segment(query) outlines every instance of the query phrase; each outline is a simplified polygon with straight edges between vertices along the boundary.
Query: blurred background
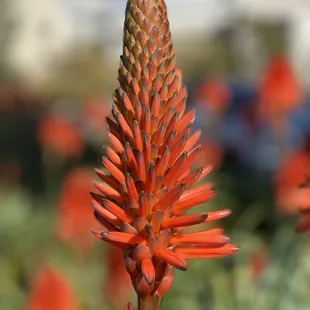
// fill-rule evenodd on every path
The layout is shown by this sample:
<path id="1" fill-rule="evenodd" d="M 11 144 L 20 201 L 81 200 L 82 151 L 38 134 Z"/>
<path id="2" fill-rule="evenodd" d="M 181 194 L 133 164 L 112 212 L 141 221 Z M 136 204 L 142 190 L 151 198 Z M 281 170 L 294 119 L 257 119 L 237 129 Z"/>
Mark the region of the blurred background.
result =
<path id="1" fill-rule="evenodd" d="M 301 310 L 310 308 L 310 256 L 309 235 L 295 236 L 294 231 L 298 218 L 298 207 L 309 203 L 310 191 L 299 186 L 310 172 L 310 106 L 308 92 L 310 83 L 310 2 L 301 0 L 166 0 L 176 52 L 189 94 L 188 106 L 196 108 L 196 126 L 203 129 L 202 143 L 204 148 L 197 165 L 214 164 L 215 170 L 211 177 L 220 193 L 215 200 L 200 208 L 207 210 L 232 208 L 233 216 L 216 224 L 226 228 L 234 243 L 241 244 L 242 250 L 238 255 L 225 259 L 193 261 L 186 273 L 177 272 L 174 286 L 167 295 L 163 309 L 262 310 Z M 95 178 L 93 168 L 98 167 L 107 137 L 105 118 L 110 112 L 113 92 L 116 85 L 126 0 L 0 0 L 0 164 L 0 310 L 94 310 L 125 309 L 126 302 L 135 298 L 124 270 L 120 252 L 94 239 L 88 231 L 97 226 L 89 206 L 89 191 Z"/>

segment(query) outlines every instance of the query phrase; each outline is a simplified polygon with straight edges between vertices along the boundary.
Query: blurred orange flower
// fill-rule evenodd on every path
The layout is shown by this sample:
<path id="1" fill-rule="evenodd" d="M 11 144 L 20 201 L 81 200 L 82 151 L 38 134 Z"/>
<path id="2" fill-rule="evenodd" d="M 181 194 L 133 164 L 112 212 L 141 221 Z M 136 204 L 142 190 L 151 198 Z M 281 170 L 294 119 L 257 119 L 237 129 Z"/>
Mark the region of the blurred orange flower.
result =
<path id="1" fill-rule="evenodd" d="M 263 247 L 256 251 L 252 257 L 251 264 L 251 268 L 252 276 L 254 281 L 257 281 L 267 267 L 269 263 L 270 259 L 268 249 L 267 247 Z"/>
<path id="2" fill-rule="evenodd" d="M 38 275 L 34 282 L 32 290 L 28 301 L 27 310 L 78 310 L 78 304 L 73 291 L 69 284 L 62 273 L 52 269 L 48 267 L 41 269 Z"/>
<path id="3" fill-rule="evenodd" d="M 198 89 L 195 96 L 196 101 L 209 106 L 214 111 L 219 114 L 223 114 L 228 107 L 230 102 L 231 96 L 229 89 L 227 85 L 224 81 L 218 80 L 207 80 L 202 83 Z"/>
<path id="4" fill-rule="evenodd" d="M 124 262 L 123 254 L 122 250 L 114 246 L 108 245 L 107 252 L 107 260 L 108 258 L 107 266 L 107 270 L 108 274 L 107 277 L 107 281 L 105 289 L 105 295 L 108 300 L 112 303 L 114 307 L 117 307 L 121 309 L 125 308 L 126 302 L 128 296 L 133 290 L 129 274 L 126 269 Z"/>
<path id="5" fill-rule="evenodd" d="M 56 154 L 62 158 L 69 158 L 76 157 L 80 156 L 84 149 L 84 143 L 83 138 L 77 127 L 72 124 L 67 120 L 59 116 L 51 116 L 42 120 L 38 130 L 38 138 L 42 148 L 56 153 Z"/>
<path id="6" fill-rule="evenodd" d="M 195 165 L 200 166 L 205 166 L 209 164 L 216 170 L 220 169 L 221 165 L 222 165 L 223 155 L 220 145 L 217 142 L 209 140 L 208 141 L 204 140 L 202 144 L 201 152 L 199 156 L 197 158 L 195 162 Z"/>
<path id="7" fill-rule="evenodd" d="M 298 212 L 299 207 L 306 206 L 310 206 L 310 188 L 304 187 L 299 186 L 305 181 L 305 177 L 310 174 L 310 155 L 304 151 L 300 151 L 287 156 L 281 165 L 276 175 L 275 180 L 275 186 L 276 204 L 280 211 L 285 214 L 294 214 Z"/>
<path id="8" fill-rule="evenodd" d="M 93 215 L 89 206 L 91 199 L 89 194 L 89 190 L 93 180 L 93 175 L 89 169 L 85 167 L 79 167 L 70 171 L 66 176 L 63 183 L 61 193 L 59 204 L 58 229 L 58 237 L 64 242 L 69 242 L 73 244 L 83 253 L 87 253 L 93 243 L 93 239 L 90 233 L 91 228 L 95 226 L 95 222 Z"/>
<path id="9" fill-rule="evenodd" d="M 95 134 L 99 130 L 101 134 L 103 132 L 101 131 L 106 131 L 106 122 L 104 121 L 106 117 L 110 115 L 110 104 L 106 103 L 104 99 L 100 97 L 89 97 L 84 101 L 82 109 L 83 119 L 87 121 L 90 127 Z"/>
<path id="10" fill-rule="evenodd" d="M 274 120 L 285 117 L 291 110 L 300 104 L 303 98 L 303 91 L 294 71 L 286 57 L 282 55 L 277 55 L 271 59 L 263 76 L 259 86 L 259 114 L 264 117 L 270 120 Z"/>
<path id="11" fill-rule="evenodd" d="M 308 205 L 308 209 L 302 211 L 303 214 L 301 219 L 298 224 L 296 228 L 296 232 L 298 233 L 307 232 L 305 231 L 310 231 L 310 208 Z"/>

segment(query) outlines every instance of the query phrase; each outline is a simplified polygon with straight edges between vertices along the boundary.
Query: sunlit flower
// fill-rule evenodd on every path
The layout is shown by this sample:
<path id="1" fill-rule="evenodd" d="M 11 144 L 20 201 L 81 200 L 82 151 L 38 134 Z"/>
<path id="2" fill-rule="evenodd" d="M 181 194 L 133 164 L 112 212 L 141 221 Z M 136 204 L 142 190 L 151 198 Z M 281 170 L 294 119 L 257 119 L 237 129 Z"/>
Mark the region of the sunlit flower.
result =
<path id="1" fill-rule="evenodd" d="M 126 267 L 142 305 L 150 303 L 150 296 L 155 296 L 151 303 L 158 303 L 173 283 L 173 268 L 187 270 L 187 259 L 196 258 L 212 258 L 230 255 L 238 251 L 238 247 L 230 243 L 222 229 L 205 229 L 187 234 L 185 228 L 223 218 L 230 214 L 230 210 L 214 211 L 197 214 L 185 214 L 189 210 L 214 198 L 216 194 L 212 184 L 192 186 L 209 174 L 212 168 L 209 164 L 198 170 L 191 170 L 194 161 L 201 151 L 201 147 L 198 143 L 200 132 L 191 130 L 195 117 L 194 111 L 186 111 L 186 102 L 187 94 L 182 82 L 181 72 L 177 68 L 164 1 L 154 0 L 129 0 L 127 4 L 124 32 L 124 43 L 119 72 L 119 86 L 115 92 L 112 113 L 114 118 L 107 118 L 110 144 L 104 148 L 106 154 L 102 159 L 103 170 L 95 170 L 104 183 L 94 183 L 101 194 L 92 194 L 94 200 L 92 204 L 97 218 L 103 226 L 102 230 L 92 232 L 95 236 L 123 250 Z M 151 309 L 144 305 L 138 309 Z"/>
<path id="2" fill-rule="evenodd" d="M 47 267 L 41 270 L 35 280 L 29 299 L 28 304 L 26 309 L 29 310 L 78 310 L 78 305 L 72 289 L 62 273 Z"/>

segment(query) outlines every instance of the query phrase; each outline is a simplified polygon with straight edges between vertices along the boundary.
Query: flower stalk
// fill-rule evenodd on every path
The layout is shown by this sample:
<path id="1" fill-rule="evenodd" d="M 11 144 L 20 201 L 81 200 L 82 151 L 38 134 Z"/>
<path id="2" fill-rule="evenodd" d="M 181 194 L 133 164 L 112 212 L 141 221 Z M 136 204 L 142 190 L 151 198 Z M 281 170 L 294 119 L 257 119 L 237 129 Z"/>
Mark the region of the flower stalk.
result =
<path id="1" fill-rule="evenodd" d="M 160 309 L 162 298 L 172 285 L 174 277 L 173 272 L 174 268 L 184 271 L 188 268 L 186 259 L 220 257 L 230 255 L 238 251 L 238 246 L 230 244 L 222 229 L 206 229 L 193 233 L 187 233 L 186 228 L 222 219 L 230 214 L 230 210 L 215 211 L 188 215 L 187 211 L 214 198 L 217 195 L 212 183 L 194 186 L 210 173 L 213 168 L 209 165 L 193 171 L 192 165 L 200 153 L 201 147 L 198 142 L 202 131 L 192 131 L 195 115 L 194 110 L 186 111 L 187 92 L 182 82 L 182 75 L 176 64 L 176 59 L 173 48 L 166 6 L 163 0 L 129 0 L 126 8 L 123 53 L 121 57 L 118 79 L 119 85 L 113 97 L 112 116 L 107 118 L 110 145 L 105 147 L 105 155 L 102 159 L 103 170 L 96 169 L 96 173 L 103 182 L 95 182 L 96 192 L 92 192 L 94 213 L 96 218 L 102 225 L 102 230 L 93 231 L 94 236 L 123 250 L 125 264 L 138 298 L 139 310 L 155 310 Z M 132 304 L 127 309 L 132 310 Z"/>

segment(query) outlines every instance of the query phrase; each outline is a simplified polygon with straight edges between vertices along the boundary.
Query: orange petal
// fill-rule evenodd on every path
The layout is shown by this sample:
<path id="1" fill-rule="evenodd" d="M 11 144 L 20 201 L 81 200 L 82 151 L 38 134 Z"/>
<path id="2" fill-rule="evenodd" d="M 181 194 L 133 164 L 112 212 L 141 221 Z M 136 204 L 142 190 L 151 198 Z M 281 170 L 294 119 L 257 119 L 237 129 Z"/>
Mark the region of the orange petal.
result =
<path id="1" fill-rule="evenodd" d="M 128 172 L 126 175 L 126 180 L 125 182 L 128 194 L 129 200 L 135 202 L 137 202 L 139 198 L 139 194 L 138 193 L 134 182 L 130 174 Z"/>
<path id="2" fill-rule="evenodd" d="M 102 233 L 102 237 L 104 240 L 108 240 L 121 243 L 132 245 L 140 244 L 145 243 L 145 239 L 139 236 L 121 232 L 104 232 Z"/>
<path id="3" fill-rule="evenodd" d="M 165 122 L 165 123 L 169 124 L 174 114 L 174 110 L 173 108 L 169 108 L 165 114 L 164 115 L 159 124 L 160 127 L 161 125 L 161 124 Z"/>
<path id="4" fill-rule="evenodd" d="M 122 139 L 123 139 L 121 135 L 120 126 L 109 117 L 106 117 L 106 119 L 108 127 L 109 133 L 110 131 L 112 135 L 120 141 L 122 141 Z"/>
<path id="5" fill-rule="evenodd" d="M 141 128 L 142 132 L 143 132 L 148 136 L 150 136 L 151 130 L 151 114 L 150 109 L 146 106 L 144 104 L 143 109 L 143 113 L 141 123 Z"/>
<path id="6" fill-rule="evenodd" d="M 171 185 L 173 181 L 177 180 L 180 178 L 182 178 L 183 174 L 189 170 L 193 163 L 195 159 L 201 151 L 201 146 L 197 146 L 194 150 L 190 151 L 190 153 L 184 153 L 177 159 L 175 163 L 171 169 L 167 174 L 165 179 L 164 182 L 165 185 Z M 182 158 L 183 154 L 187 154 L 186 155 L 183 161 Z"/>
<path id="7" fill-rule="evenodd" d="M 160 99 L 161 99 L 158 93 L 156 92 L 153 98 L 151 106 L 151 114 L 157 117 L 158 117 L 160 109 Z"/>
<path id="8" fill-rule="evenodd" d="M 172 96 L 178 89 L 179 82 L 179 78 L 177 75 L 175 76 L 173 81 L 169 87 L 168 97 Z"/>
<path id="9" fill-rule="evenodd" d="M 149 212 L 149 208 L 147 199 L 145 194 L 142 190 L 139 195 L 139 216 L 141 217 L 145 217 L 147 216 Z"/>
<path id="10" fill-rule="evenodd" d="M 188 190 L 181 196 L 180 201 L 181 202 L 185 200 L 191 199 L 197 197 L 197 195 L 199 195 L 206 192 L 210 192 L 214 187 L 214 185 L 210 183 L 206 184 L 204 184 L 193 189 L 189 190 Z"/>
<path id="11" fill-rule="evenodd" d="M 239 251 L 239 247 L 233 244 L 226 244 L 220 247 L 216 247 L 212 248 L 213 247 L 201 248 L 192 247 L 186 248 L 176 248 L 175 251 L 180 255 L 181 255 L 187 259 L 196 258 L 213 258 L 227 256 L 231 255 Z"/>
<path id="12" fill-rule="evenodd" d="M 127 250 L 128 249 L 128 245 L 126 244 L 121 243 L 110 240 L 108 240 L 104 238 L 103 239 L 102 233 L 104 232 L 100 232 L 93 230 L 90 232 L 97 238 L 106 242 L 119 248 L 123 250 Z"/>
<path id="13" fill-rule="evenodd" d="M 204 234 L 202 233 L 198 234 L 192 233 L 194 234 L 180 234 L 172 236 L 170 240 L 170 244 L 173 245 L 181 244 L 185 244 L 189 243 L 190 244 L 198 244 L 217 245 L 224 244 L 228 242 L 229 238 L 223 235 Z"/>
<path id="14" fill-rule="evenodd" d="M 125 233 L 128 233 L 134 235 L 138 235 L 138 232 L 136 228 L 128 223 L 124 222 L 125 223 L 122 223 L 121 227 L 121 231 Z"/>
<path id="15" fill-rule="evenodd" d="M 133 131 L 135 146 L 139 151 L 142 151 L 143 149 L 142 138 L 140 129 L 139 124 L 136 120 L 133 123 Z"/>
<path id="16" fill-rule="evenodd" d="M 122 163 L 121 159 L 117 153 L 110 147 L 109 146 L 105 146 L 104 148 L 107 156 L 112 163 L 117 167 L 119 168 L 122 167 Z"/>
<path id="17" fill-rule="evenodd" d="M 155 164 L 153 163 L 149 166 L 147 174 L 147 181 L 144 186 L 145 192 L 153 192 L 155 187 L 156 176 L 155 171 Z"/>
<path id="18" fill-rule="evenodd" d="M 106 168 L 115 179 L 120 182 L 120 183 L 125 182 L 125 177 L 123 173 L 109 160 L 105 157 L 102 157 L 102 163 L 104 167 L 105 168 Z"/>
<path id="19" fill-rule="evenodd" d="M 167 129 L 167 123 L 164 122 L 160 127 L 154 134 L 152 138 L 152 143 L 158 146 L 161 146 L 163 142 L 164 137 Z"/>
<path id="20" fill-rule="evenodd" d="M 121 128 L 122 132 L 132 140 L 133 140 L 133 133 L 130 127 L 124 117 L 119 111 L 118 113 L 116 113 L 115 117 L 117 121 Z"/>
<path id="21" fill-rule="evenodd" d="M 90 192 L 91 197 L 100 204 L 102 203 L 102 200 L 106 197 L 104 196 L 103 196 L 100 194 L 94 192 Z"/>
<path id="22" fill-rule="evenodd" d="M 102 207 L 98 202 L 93 201 L 92 200 L 91 205 L 95 210 L 98 214 L 107 220 L 111 222 L 111 223 L 116 225 L 119 226 L 122 224 L 122 220 L 119 218 L 113 213 L 112 213 L 108 210 Z"/>
<path id="23" fill-rule="evenodd" d="M 114 189 L 118 191 L 120 187 L 120 185 L 118 181 L 113 177 L 109 175 L 108 175 L 103 171 L 99 169 L 95 169 L 95 171 L 99 178 L 102 180 Z"/>
<path id="24" fill-rule="evenodd" d="M 175 112 L 178 112 L 180 116 L 184 116 L 183 115 L 186 109 L 186 99 L 183 99 L 175 108 Z"/>
<path id="25" fill-rule="evenodd" d="M 207 223 L 213 221 L 214 221 L 225 218 L 231 214 L 231 210 L 229 209 L 223 209 L 225 210 L 214 211 L 208 212 L 208 217 L 205 221 L 205 223 Z"/>
<path id="26" fill-rule="evenodd" d="M 169 165 L 172 165 L 175 161 L 182 153 L 184 149 L 188 139 L 188 135 L 184 135 L 175 145 L 171 145 L 171 154 L 172 154 L 170 158 Z"/>
<path id="27" fill-rule="evenodd" d="M 208 165 L 202 168 L 202 173 L 199 179 L 198 180 L 198 181 L 202 179 L 206 176 L 210 174 L 213 169 L 213 166 L 212 165 Z"/>
<path id="28" fill-rule="evenodd" d="M 102 193 L 107 197 L 108 197 L 118 202 L 119 203 L 123 203 L 124 201 L 123 197 L 121 196 L 119 192 L 103 183 L 94 182 L 95 187 Z M 98 195 L 97 193 L 96 196 L 98 199 Z M 94 199 L 98 200 L 96 198 Z"/>
<path id="29" fill-rule="evenodd" d="M 178 122 L 178 123 L 176 127 L 177 132 L 179 132 L 185 128 L 188 125 L 194 122 L 195 116 L 195 111 L 194 109 L 190 111 Z"/>
<path id="30" fill-rule="evenodd" d="M 195 225 L 203 222 L 209 216 L 206 214 L 196 214 L 192 215 L 189 215 L 172 218 L 166 220 L 162 223 L 161 228 L 164 229 L 168 229 L 180 227 L 187 226 Z"/>
<path id="31" fill-rule="evenodd" d="M 182 194 L 185 190 L 186 187 L 185 184 L 180 184 L 182 185 L 177 185 L 172 188 L 168 193 L 155 204 L 153 208 L 154 210 L 155 211 L 160 209 L 164 211 L 165 210 L 175 202 Z"/>
<path id="32" fill-rule="evenodd" d="M 146 178 L 146 174 L 145 163 L 144 159 L 143 154 L 142 152 L 139 152 L 137 156 L 137 163 L 138 167 L 137 174 L 138 179 L 142 181 L 143 182 L 145 182 Z"/>
<path id="33" fill-rule="evenodd" d="M 167 170 L 170 157 L 170 151 L 168 146 L 167 146 L 161 158 L 160 158 L 156 168 L 156 174 L 160 176 L 163 176 Z"/>
<path id="34" fill-rule="evenodd" d="M 127 92 L 125 92 L 121 89 L 119 88 L 116 92 L 116 93 L 121 100 L 121 102 L 125 105 L 123 106 L 127 109 L 126 110 L 130 111 L 134 114 L 135 112 L 133 108 L 132 104 L 129 98 L 126 93 Z"/>
<path id="35" fill-rule="evenodd" d="M 106 228 L 107 231 L 119 231 L 119 228 L 118 228 L 113 224 L 99 214 L 95 212 L 95 217 L 98 222 L 105 228 Z"/>
<path id="36" fill-rule="evenodd" d="M 143 259 L 141 263 L 141 270 L 144 277 L 146 281 L 149 285 L 152 285 L 155 279 L 155 271 L 153 263 L 151 259 Z"/>
<path id="37" fill-rule="evenodd" d="M 184 258 L 182 256 L 175 253 L 171 251 L 162 249 L 163 250 L 159 250 L 155 253 L 155 257 L 160 260 L 162 260 L 178 269 L 183 270 L 181 271 L 186 271 L 188 267 L 186 262 Z"/>
<path id="38" fill-rule="evenodd" d="M 179 119 L 179 114 L 177 113 L 175 113 L 172 118 L 170 122 L 169 123 L 168 127 L 166 131 L 164 139 L 165 143 L 166 144 L 167 144 L 169 135 L 176 129 L 176 124 L 178 123 Z"/>
<path id="39" fill-rule="evenodd" d="M 186 184 L 186 188 L 190 188 L 190 186 L 196 182 L 197 182 L 200 177 L 202 173 L 203 169 L 199 169 L 199 170 L 193 172 L 181 179 L 178 183 L 181 183 Z"/>
<path id="40" fill-rule="evenodd" d="M 140 101 L 138 101 L 140 100 L 136 101 L 135 108 L 135 116 L 137 124 L 141 121 L 142 113 L 142 106 Z M 135 122 L 134 120 L 134 124 L 135 126 Z M 142 144 L 141 145 L 142 147 Z"/>
<path id="41" fill-rule="evenodd" d="M 104 199 L 102 203 L 103 203 L 103 206 L 117 217 L 122 221 L 124 222 L 131 223 L 132 221 L 132 217 L 126 213 L 123 209 L 111 201 Z"/>
<path id="42" fill-rule="evenodd" d="M 125 145 L 125 153 L 128 164 L 132 169 L 137 170 L 137 163 L 135 158 L 131 147 L 129 142 L 126 142 Z"/>
<path id="43" fill-rule="evenodd" d="M 121 143 L 119 139 L 110 132 L 109 135 L 110 142 L 112 146 L 118 153 L 122 153 L 124 150 L 123 144 Z"/>
<path id="44" fill-rule="evenodd" d="M 191 234 L 211 234 L 220 235 L 224 234 L 224 229 L 220 228 L 214 228 L 212 229 L 211 229 L 195 232 Z"/>
<path id="45" fill-rule="evenodd" d="M 148 193 L 146 194 L 149 210 L 149 214 L 152 213 L 153 209 L 153 208 L 158 201 L 158 198 L 152 193 Z"/>
<path id="46" fill-rule="evenodd" d="M 167 293 L 167 292 L 171 287 L 173 283 L 174 279 L 173 268 L 171 267 L 170 266 L 168 271 L 163 278 L 160 283 L 155 293 L 157 296 L 161 297 L 165 294 Z"/>
<path id="47" fill-rule="evenodd" d="M 141 245 L 137 245 L 134 249 L 132 253 L 132 258 L 137 262 L 141 262 L 143 260 L 151 258 L 151 253 L 150 249 L 146 246 Z"/>
<path id="48" fill-rule="evenodd" d="M 187 152 L 191 150 L 195 145 L 198 141 L 200 137 L 202 132 L 200 131 L 202 130 L 199 130 L 197 131 L 189 138 L 185 147 L 184 151 L 188 151 Z"/>
<path id="49" fill-rule="evenodd" d="M 177 133 L 176 130 L 173 130 L 169 135 L 165 141 L 162 145 L 159 151 L 161 153 L 163 152 L 166 146 L 168 146 L 170 148 L 171 145 L 174 140 Z"/>
<path id="50" fill-rule="evenodd" d="M 158 210 L 153 213 L 152 218 L 150 223 L 152 227 L 152 231 L 155 233 L 159 232 L 160 228 L 161 228 L 162 222 L 164 218 L 164 213 L 162 211 Z"/>
<path id="51" fill-rule="evenodd" d="M 143 134 L 143 150 L 144 160 L 146 164 L 147 167 L 150 162 L 151 162 L 151 146 L 149 137 L 145 134 Z"/>
<path id="52" fill-rule="evenodd" d="M 199 187 L 185 192 L 181 197 L 178 203 L 177 203 L 173 206 L 172 213 L 178 215 L 176 214 L 180 214 L 193 207 L 206 202 L 210 200 L 215 197 L 216 193 L 216 191 L 212 191 L 208 190 L 208 186 L 203 185 Z M 184 197 L 185 194 L 185 199 Z"/>
<path id="53" fill-rule="evenodd" d="M 163 182 L 165 186 L 169 186 L 174 183 L 173 182 L 177 181 L 179 176 L 183 173 L 183 169 L 187 158 L 187 153 L 182 153 L 179 157 L 175 162 L 164 178 L 164 182 Z M 179 172 L 182 171 L 181 173 Z"/>
<path id="54" fill-rule="evenodd" d="M 189 136 L 191 128 L 191 127 L 189 124 L 188 126 L 184 128 L 181 132 L 180 131 L 172 142 L 171 145 L 171 149 L 174 149 L 181 139 L 186 135 L 188 135 Z"/>

